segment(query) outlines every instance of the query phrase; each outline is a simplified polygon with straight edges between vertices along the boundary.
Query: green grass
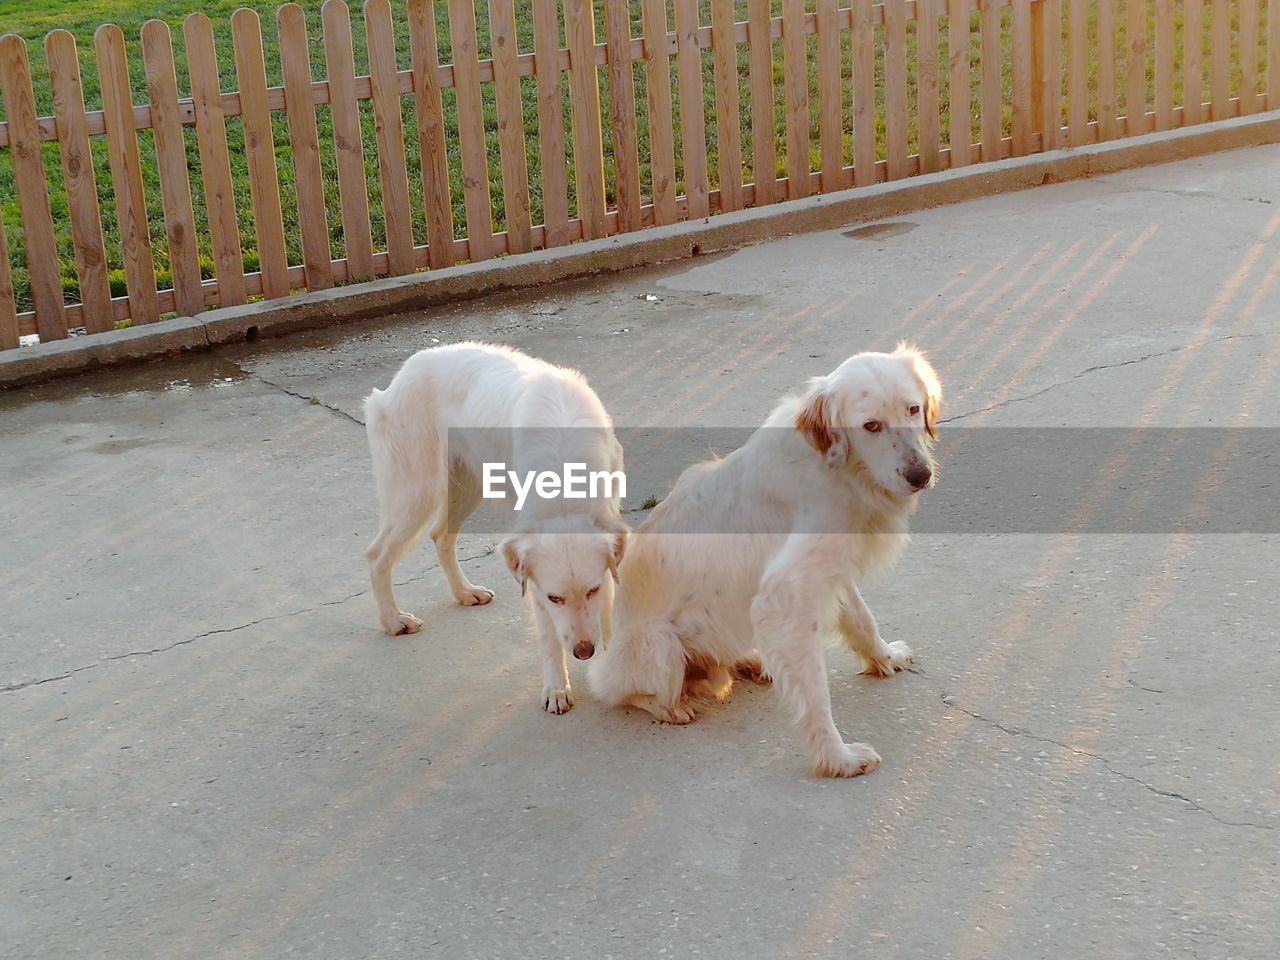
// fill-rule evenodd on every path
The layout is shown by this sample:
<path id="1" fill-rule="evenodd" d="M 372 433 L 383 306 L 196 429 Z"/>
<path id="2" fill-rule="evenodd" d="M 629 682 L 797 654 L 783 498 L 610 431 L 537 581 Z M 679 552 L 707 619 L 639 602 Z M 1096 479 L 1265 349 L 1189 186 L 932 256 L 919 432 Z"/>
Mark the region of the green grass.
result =
<path id="1" fill-rule="evenodd" d="M 275 0 L 0 0 L 0 33 L 15 32 L 28 40 L 40 114 L 51 115 L 52 106 L 42 44 L 47 31 L 68 29 L 79 42 L 82 75 L 90 111 L 101 106 L 92 35 L 101 23 L 116 23 L 125 31 L 135 104 L 146 100 L 139 34 L 146 19 L 165 19 L 173 31 L 180 92 L 188 89 L 181 26 L 184 17 L 197 10 L 213 22 L 224 91 L 238 87 L 230 39 L 230 15 L 241 6 L 256 10 L 262 19 L 269 85 L 281 84 L 275 24 Z M 19 309 L 29 309 L 30 299 L 23 240 L 8 150 L 0 150 L 0 213 L 8 239 Z M 245 266 L 257 270 L 257 255 L 241 121 L 234 117 L 227 122 Z M 44 149 L 67 301 L 79 300 L 66 202 L 56 144 Z M 152 134 L 143 130 L 139 135 L 156 263 L 161 287 L 170 286 L 161 201 Z M 104 139 L 93 138 L 93 154 L 115 295 L 125 293 Z M 416 119 L 412 97 L 402 98 L 415 243 L 426 243 Z M 521 86 L 534 223 L 542 221 L 541 175 L 534 82 L 526 77 Z M 317 110 L 326 180 L 326 200 L 334 256 L 342 256 L 343 244 L 331 127 L 327 108 Z M 372 108 L 362 103 L 363 137 L 375 249 L 386 246 Z M 457 136 L 457 114 L 451 90 L 444 93 L 456 237 L 465 236 L 465 214 Z M 485 84 L 484 102 L 494 227 L 502 230 L 504 215 L 492 84 Z M 279 112 L 274 119 L 276 149 L 286 226 L 297 224 L 296 200 L 285 116 Z M 203 270 L 213 275 L 194 128 L 187 127 L 186 138 Z M 744 182 L 753 182 L 748 48 L 738 50 Z M 714 189 L 717 185 L 718 165 L 712 57 L 706 50 L 703 65 L 708 164 Z M 776 43 L 774 53 L 777 177 L 787 174 L 782 46 Z M 634 67 L 643 195 L 649 196 L 648 128 L 643 64 Z M 844 120 L 844 162 L 852 163 L 851 52 L 848 33 L 841 34 Z M 816 37 L 809 37 L 811 170 L 820 166 Z M 319 2 L 305 2 L 314 77 L 325 76 Z M 940 31 L 941 143 L 946 146 L 949 136 L 948 46 L 945 20 Z M 1003 10 L 1003 128 L 1006 136 L 1011 128 L 1010 11 Z M 606 181 L 612 184 L 613 166 L 607 74 L 599 71 L 606 156 Z M 400 70 L 410 67 L 404 0 L 392 0 Z M 368 72 L 360 3 L 351 0 L 357 74 Z M 908 23 L 908 113 L 914 116 L 916 100 L 915 23 Z M 531 3 L 516 0 L 520 52 L 532 52 Z M 436 11 L 442 63 L 451 60 L 446 2 L 437 0 Z M 976 71 L 972 78 L 970 140 L 979 138 L 980 82 Z M 489 56 L 486 1 L 476 0 L 480 57 Z M 1154 5 L 1149 5 L 1148 82 L 1154 76 Z M 879 89 L 877 107 L 879 157 L 884 158 L 884 103 Z M 979 63 L 979 18 L 971 16 L 971 61 Z M 296 229 L 288 229 L 289 263 L 302 262 Z M 1206 1 L 1202 42 L 1208 64 L 1212 7 Z M 632 33 L 642 33 L 641 0 L 631 0 Z M 1118 0 L 1118 50 L 1124 50 L 1124 0 Z M 1178 3 L 1178 103 L 1181 99 L 1181 7 Z M 1117 86 L 1123 113 L 1126 64 L 1121 56 Z M 597 2 L 597 40 L 605 37 L 602 4 Z M 677 178 L 684 174 L 679 164 L 679 105 L 676 97 Z M 1063 2 L 1064 91 L 1066 82 L 1066 6 Z M 735 3 L 736 20 L 747 20 L 747 2 Z M 877 38 L 877 77 L 883 77 L 883 53 Z M 574 214 L 572 152 L 570 148 L 570 207 Z M 916 152 L 915 122 L 909 125 L 910 152 Z M 701 0 L 703 24 L 709 22 L 709 0 Z M 568 85 L 564 83 L 566 125 L 569 120 Z M 774 0 L 775 16 L 781 13 L 781 0 Z M 1091 82 L 1097 57 L 1090 57 Z M 1090 117 L 1097 113 L 1091 93 Z M 1265 38 L 1265 15 L 1259 34 Z"/>

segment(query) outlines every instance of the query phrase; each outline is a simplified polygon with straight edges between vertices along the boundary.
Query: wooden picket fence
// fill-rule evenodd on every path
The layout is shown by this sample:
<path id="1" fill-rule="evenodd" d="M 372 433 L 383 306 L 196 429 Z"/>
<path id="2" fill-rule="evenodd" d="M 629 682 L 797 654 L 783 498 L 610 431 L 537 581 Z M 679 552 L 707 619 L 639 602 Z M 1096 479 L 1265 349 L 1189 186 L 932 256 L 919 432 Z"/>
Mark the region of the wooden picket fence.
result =
<path id="1" fill-rule="evenodd" d="M 388 0 L 368 0 L 362 9 L 370 73 L 357 76 L 351 17 L 342 0 L 327 0 L 319 16 L 327 78 L 313 77 L 307 14 L 297 3 L 280 7 L 276 20 L 283 85 L 271 87 L 258 14 L 240 9 L 230 21 L 238 92 L 224 91 L 211 22 L 199 13 L 182 23 L 189 86 L 181 95 L 169 24 L 151 20 L 140 34 L 148 100 L 136 104 L 123 32 L 107 24 L 93 38 L 101 95 L 99 109 L 87 108 L 75 38 L 55 30 L 44 43 L 54 115 L 38 113 L 27 45 L 14 34 L 0 38 L 0 160 L 7 147 L 20 212 L 22 257 L 12 264 L 0 224 L 0 349 L 17 347 L 22 336 L 58 340 L 77 327 L 91 333 L 263 298 L 543 248 L 898 178 L 1280 108 L 1280 17 L 1256 0 L 856 0 L 738 0 L 519 0 L 532 17 L 532 49 L 519 50 L 515 0 L 488 0 L 488 58 L 480 59 L 475 0 L 408 0 L 409 69 L 398 69 L 393 7 Z M 375 251 L 361 122 L 361 101 L 372 103 L 385 250 Z M 227 132 L 232 117 L 242 124 L 250 205 L 238 207 Z M 294 211 L 284 209 L 273 117 L 285 115 Z M 65 192 L 75 268 L 55 237 L 50 189 Z M 162 198 L 162 227 L 149 212 L 139 131 L 151 131 L 146 157 Z M 95 176 L 91 140 L 106 138 L 110 183 Z M 412 100 L 417 160 L 407 163 L 404 98 Z M 244 210 L 251 209 L 257 268 L 246 271 Z M 536 111 L 525 112 L 521 90 L 528 77 L 536 88 Z M 28 277 L 29 304 L 15 298 L 15 270 Z M 122 263 L 125 293 L 112 295 L 112 263 Z M 422 199 L 411 202 L 410 167 L 420 168 Z M 163 255 L 171 287 L 158 289 L 156 256 Z M 447 29 L 452 64 L 440 64 L 440 34 Z M 541 182 L 528 176 L 529 150 L 536 151 Z M 199 175 L 204 206 L 194 205 L 191 173 Z M 332 139 L 332 158 L 322 161 L 321 129 Z M 495 221 L 491 181 L 500 183 L 500 217 Z M 114 229 L 104 234 L 104 204 L 114 211 Z M 463 216 L 457 224 L 452 199 L 461 189 Z M 336 210 L 325 194 L 336 177 Z M 534 193 L 544 222 L 533 223 Z"/>

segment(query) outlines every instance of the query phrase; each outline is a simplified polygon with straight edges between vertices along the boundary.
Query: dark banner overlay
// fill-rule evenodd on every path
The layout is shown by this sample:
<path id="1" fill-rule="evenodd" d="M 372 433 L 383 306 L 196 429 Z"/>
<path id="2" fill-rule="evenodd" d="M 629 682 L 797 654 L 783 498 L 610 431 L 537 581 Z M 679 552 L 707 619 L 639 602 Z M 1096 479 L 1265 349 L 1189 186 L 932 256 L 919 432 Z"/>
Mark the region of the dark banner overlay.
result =
<path id="1" fill-rule="evenodd" d="M 939 466 L 936 486 L 920 494 L 920 509 L 910 524 L 914 533 L 1031 534 L 1264 534 L 1280 532 L 1280 428 L 955 428 L 946 430 L 934 449 Z M 451 460 L 465 450 L 468 457 L 490 463 L 490 493 L 503 489 L 505 499 L 486 498 L 465 525 L 467 532 L 505 534 L 542 509 L 539 500 L 591 507 L 590 467 L 568 469 L 568 491 L 585 495 L 564 500 L 566 463 L 586 464 L 599 443 L 596 430 L 454 430 L 448 431 Z M 644 519 L 646 507 L 665 498 L 682 472 L 696 462 L 728 455 L 745 444 L 755 430 L 731 428 L 618 428 L 615 435 L 625 451 L 624 517 L 633 527 Z M 709 516 L 687 533 L 764 532 L 745 528 L 719 529 Z M 596 500 L 608 497 L 607 477 L 598 477 Z M 460 476 L 455 470 L 450 504 L 458 503 Z M 786 495 L 786 464 L 777 465 L 781 493 Z M 529 471 L 555 474 L 540 484 L 527 476 Z M 513 510 L 521 487 L 526 491 L 521 511 Z M 450 525 L 457 528 L 457 513 L 451 509 Z"/>

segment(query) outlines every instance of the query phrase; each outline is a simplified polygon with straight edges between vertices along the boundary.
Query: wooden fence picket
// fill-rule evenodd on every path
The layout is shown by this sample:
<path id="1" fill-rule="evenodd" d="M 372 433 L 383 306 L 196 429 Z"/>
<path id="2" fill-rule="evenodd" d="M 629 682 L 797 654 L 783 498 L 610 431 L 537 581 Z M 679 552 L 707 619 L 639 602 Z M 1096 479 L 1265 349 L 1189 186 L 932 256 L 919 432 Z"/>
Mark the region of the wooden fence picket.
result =
<path id="1" fill-rule="evenodd" d="M 633 72 L 631 54 L 631 33 L 628 0 L 605 0 L 604 8 L 612 127 L 615 191 L 620 231 L 628 233 L 642 227 L 639 166 Z"/>
<path id="2" fill-rule="evenodd" d="M 1042 120 L 1042 150 L 1046 151 L 1056 149 L 1064 145 L 1062 132 L 1063 94 L 1062 39 L 1061 33 L 1062 17 L 1061 0 L 1039 0 L 1044 7 L 1043 16 L 1045 27 L 1042 39 L 1043 55 L 1041 91 L 1043 99 L 1039 112 Z"/>
<path id="3" fill-rule="evenodd" d="M 1161 131 L 1171 129 L 1174 125 L 1174 45 L 1175 37 L 1174 0 L 1155 0 L 1155 129 Z"/>
<path id="4" fill-rule="evenodd" d="M 468 259 L 475 262 L 490 258 L 496 252 L 493 233 L 492 202 L 490 193 L 474 5 L 473 0 L 448 0 L 450 34 L 454 63 L 454 76 L 468 240 Z"/>
<path id="5" fill-rule="evenodd" d="M 1271 110 L 1280 109 L 1280 4 L 1275 0 L 1268 0 L 1267 28 L 1266 109 Z M 1187 0 L 1188 4 L 1193 0 Z"/>
<path id="6" fill-rule="evenodd" d="M 29 58 L 25 41 L 13 34 L 0 38 L 0 92 L 3 96 L 10 140 L 10 149 L 38 331 L 41 340 L 67 338 L 68 330 L 60 277 L 59 262 L 40 140 Z"/>
<path id="7" fill-rule="evenodd" d="M 1097 0 L 1098 5 L 1097 20 L 1098 42 L 1098 105 L 1099 139 L 1104 141 L 1114 139 L 1119 135 L 1118 120 L 1119 115 L 1117 73 L 1117 27 L 1116 0 Z"/>
<path id="8" fill-rule="evenodd" d="M 1012 134 L 1011 153 L 1015 156 L 1023 156 L 1030 152 L 1033 116 L 1032 99 L 1033 84 L 1032 69 L 1031 0 L 1011 0 L 1010 28 L 1011 32 Z"/>
<path id="9" fill-rule="evenodd" d="M 349 9 L 344 0 L 326 0 L 321 9 L 327 74 L 330 82 L 330 112 L 334 135 L 334 150 L 339 192 L 340 213 L 348 279 L 355 282 L 374 278 L 373 249 L 359 107 L 355 95 L 355 74 L 352 33 Z"/>
<path id="10" fill-rule="evenodd" d="M 782 13 L 784 60 L 784 90 L 786 110 L 786 136 L 788 179 L 788 197 L 792 200 L 810 195 L 809 114 L 806 37 L 804 28 L 805 14 L 804 0 L 783 0 Z"/>
<path id="11" fill-rule="evenodd" d="M 980 0 L 981 23 L 980 48 L 981 96 L 981 161 L 988 162 L 1000 159 L 1002 146 L 1001 49 L 1000 33 L 1001 27 L 1000 6 L 993 0 Z"/>
<path id="12" fill-rule="evenodd" d="M 772 39 L 771 35 L 770 0 L 750 0 L 748 14 L 749 64 L 752 107 L 752 145 L 754 184 L 754 201 L 757 206 L 773 203 L 776 199 L 776 159 Z M 645 0 L 647 11 L 651 3 L 661 4 L 662 0 Z"/>
<path id="13" fill-rule="evenodd" d="M 970 35 L 969 0 L 948 0 L 949 103 L 950 107 L 950 165 L 957 168 L 971 162 L 972 145 Z M 863 4 L 869 8 L 869 0 L 860 0 Z"/>
<path id="14" fill-rule="evenodd" d="M 605 193 L 602 136 L 597 69 L 594 54 L 594 0 L 564 0 L 565 29 L 570 55 L 569 85 L 573 123 L 574 163 L 579 217 L 584 240 L 605 237 Z"/>
<path id="15" fill-rule="evenodd" d="M 15 349 L 20 345 L 19 325 L 17 315 L 16 303 L 3 220 L 0 217 L 0 350 Z"/>
<path id="16" fill-rule="evenodd" d="M 160 318 L 154 258 L 150 237 L 142 170 L 132 108 L 132 98 L 124 37 L 119 27 L 107 24 L 96 31 L 95 40 L 105 128 L 116 205 L 117 227 L 123 254 L 130 318 L 135 325 L 153 322 Z M 41 309 L 37 301 L 37 321 Z M 46 339 L 42 328 L 41 340 Z"/>
<path id="17" fill-rule="evenodd" d="M 889 181 L 906 176 L 908 146 L 906 42 L 906 0 L 883 0 L 883 10 L 885 21 L 884 41 L 885 127 L 887 174 Z"/>
<path id="18" fill-rule="evenodd" d="M 231 20 L 237 77 L 239 87 L 251 197 L 253 208 L 263 295 L 268 298 L 284 297 L 289 293 L 288 265 L 271 115 L 267 100 L 267 86 L 260 20 L 255 11 L 243 7 L 234 13 Z"/>
<path id="19" fill-rule="evenodd" d="M 45 48 L 50 77 L 61 159 L 73 240 L 84 326 L 91 333 L 114 329 L 114 317 L 107 262 L 76 42 L 71 33 L 56 29 L 46 36 Z"/>
<path id="20" fill-rule="evenodd" d="M 1182 125 L 1189 125 L 1201 122 L 1203 118 L 1203 51 L 1202 47 L 1203 29 L 1203 0 L 1183 0 L 1183 88 Z"/>
<path id="21" fill-rule="evenodd" d="M 522 253 L 533 249 L 529 183 L 519 76 L 517 72 L 518 48 L 513 0 L 489 0 L 490 28 L 500 156 L 508 253 Z M 637 217 L 639 204 L 637 194 L 636 203 Z M 391 23 L 389 10 L 386 22 Z"/>
<path id="22" fill-rule="evenodd" d="M 1228 0 L 1213 0 L 1211 31 L 1211 120 L 1227 119 L 1230 115 L 1230 106 L 1229 102 L 1231 73 L 1230 38 L 1231 20 Z M 1130 127 L 1129 134 L 1134 132 Z"/>
<path id="23" fill-rule="evenodd" d="M 677 39 L 677 66 L 681 123 L 681 143 L 688 219 L 704 218 L 709 215 L 709 192 L 702 81 L 701 52 L 698 41 L 699 23 L 699 0 L 675 0 L 675 23 Z"/>
<path id="24" fill-rule="evenodd" d="M 667 46 L 668 29 L 665 0 L 643 0 L 642 10 L 644 31 L 644 68 L 650 132 L 651 186 L 655 225 L 661 226 L 676 222 L 678 218 L 676 191 L 677 182 L 675 161 L 672 92 L 670 74 L 670 58 Z"/>
<path id="25" fill-rule="evenodd" d="M 824 193 L 844 187 L 843 152 L 842 85 L 840 81 L 840 39 L 838 31 L 837 0 L 817 0 L 818 84 L 820 107 L 821 188 Z"/>
<path id="26" fill-rule="evenodd" d="M 203 311 L 205 302 L 198 252 L 196 227 L 174 60 L 170 27 L 164 20 L 150 20 L 143 25 L 141 38 L 145 72 L 157 158 L 157 170 L 161 192 L 175 309 L 180 316 L 193 316 Z"/>
<path id="27" fill-rule="evenodd" d="M 305 285 L 309 290 L 324 289 L 334 285 L 328 224 L 309 56 L 309 41 L 304 11 L 297 3 L 281 6 L 277 14 L 286 108 L 296 186 L 297 204 L 303 259 Z"/>
<path id="28" fill-rule="evenodd" d="M 1257 0 L 1239 0 L 1239 29 L 1240 87 L 1239 99 L 1241 115 L 1252 114 L 1260 108 L 1258 104 L 1258 47 L 1259 13 Z M 1172 10 L 1169 11 L 1171 33 L 1172 31 Z M 1170 4 L 1172 0 L 1157 0 Z M 1170 97 L 1172 94 L 1172 84 L 1170 83 Z"/>
<path id="29" fill-rule="evenodd" d="M 434 5 L 433 0 L 410 0 L 408 8 L 409 33 L 422 172 L 429 263 L 432 268 L 442 268 L 454 264 L 454 232 L 448 160 L 447 130 L 443 113 L 443 98 L 439 77 L 439 55 Z M 539 86 L 539 111 L 543 109 L 543 92 Z M 544 167 L 544 178 L 553 176 Z M 547 208 L 552 210 L 552 200 L 547 200 Z M 547 0 L 538 0 L 540 8 Z M 365 219 L 367 225 L 367 201 Z"/>
<path id="30" fill-rule="evenodd" d="M 390 0 L 366 0 L 364 7 L 375 131 L 387 242 L 388 268 L 391 275 L 411 274 L 416 267 L 400 93 L 397 74 L 397 58 Z"/>
<path id="31" fill-rule="evenodd" d="M 1068 0 L 1068 146 L 1080 146 L 1087 142 L 1088 112 L 1087 85 L 1088 24 L 1089 0 Z"/>
<path id="32" fill-rule="evenodd" d="M 221 87 L 211 21 L 204 14 L 196 13 L 185 18 L 183 25 L 192 97 L 194 103 L 201 174 L 217 284 L 218 302 L 222 307 L 246 303 L 247 293 L 221 91 Z"/>
<path id="33" fill-rule="evenodd" d="M 742 158 L 738 86 L 737 50 L 733 0 L 711 0 L 715 87 L 715 100 L 719 179 L 721 195 L 721 210 L 725 212 L 741 209 L 743 205 Z M 836 67 L 838 77 L 838 45 Z M 832 40 L 838 44 L 838 37 Z"/>
<path id="34" fill-rule="evenodd" d="M 919 169 L 921 173 L 931 173 L 940 169 L 939 60 L 939 0 L 916 0 L 917 27 L 918 87 L 917 101 Z"/>
<path id="35" fill-rule="evenodd" d="M 1126 76 L 1126 101 L 1127 135 L 1131 136 L 1147 132 L 1148 128 L 1146 114 L 1146 37 L 1147 25 L 1146 12 L 1147 0 L 1126 0 L 1126 41 L 1127 53 Z"/>

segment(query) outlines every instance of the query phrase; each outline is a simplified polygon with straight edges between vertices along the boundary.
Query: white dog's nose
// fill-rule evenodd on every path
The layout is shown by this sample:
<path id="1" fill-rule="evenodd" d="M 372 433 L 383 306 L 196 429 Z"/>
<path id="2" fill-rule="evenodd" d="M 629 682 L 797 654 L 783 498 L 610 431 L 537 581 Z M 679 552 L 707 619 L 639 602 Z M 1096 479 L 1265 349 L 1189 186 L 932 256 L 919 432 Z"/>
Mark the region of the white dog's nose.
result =
<path id="1" fill-rule="evenodd" d="M 583 640 L 576 643 L 573 648 L 573 653 L 576 659 L 583 660 L 589 660 L 594 655 L 595 646 L 591 641 Z"/>
<path id="2" fill-rule="evenodd" d="M 917 491 L 925 488 L 931 482 L 932 474 L 926 463 L 916 462 L 911 465 L 902 473 L 903 477 L 912 488 Z"/>

